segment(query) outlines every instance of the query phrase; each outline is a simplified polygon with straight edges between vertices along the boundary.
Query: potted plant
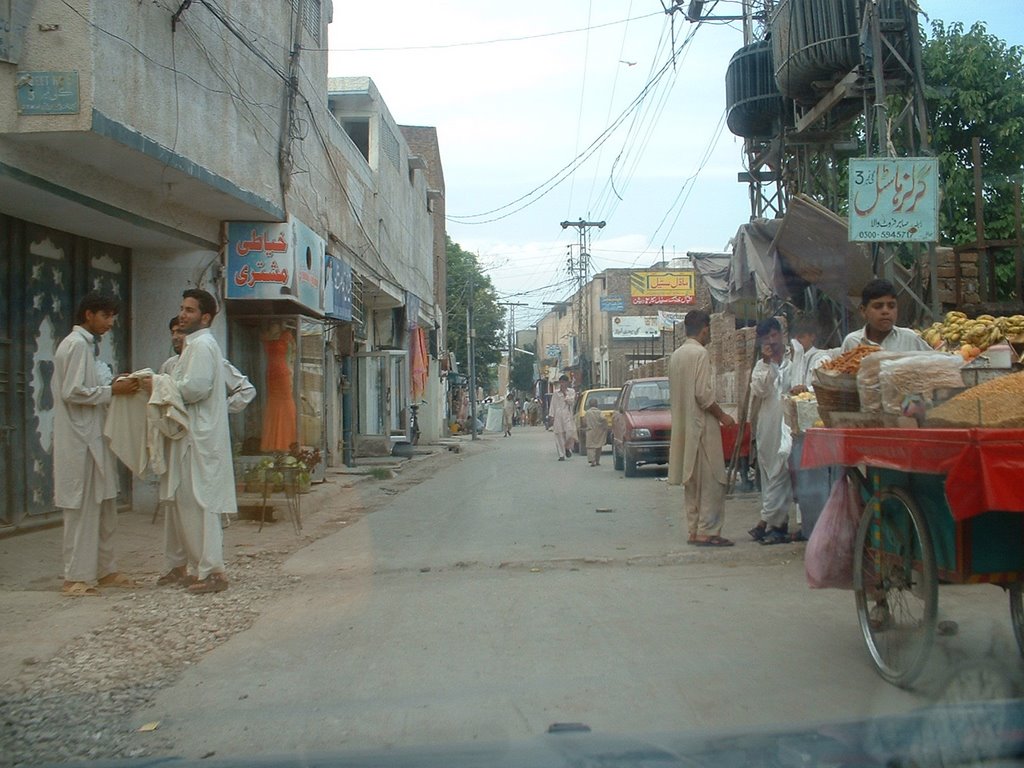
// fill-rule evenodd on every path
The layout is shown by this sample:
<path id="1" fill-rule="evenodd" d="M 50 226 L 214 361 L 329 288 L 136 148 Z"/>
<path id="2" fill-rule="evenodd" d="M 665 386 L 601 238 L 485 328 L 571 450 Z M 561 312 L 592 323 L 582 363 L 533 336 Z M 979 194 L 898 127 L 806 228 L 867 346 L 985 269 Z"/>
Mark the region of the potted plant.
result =
<path id="1" fill-rule="evenodd" d="M 287 470 L 287 474 L 292 474 L 295 479 L 297 490 L 301 493 L 306 493 L 311 489 L 312 476 L 321 459 L 320 451 L 315 448 L 303 447 L 294 443 L 289 453 L 280 455 L 275 459 L 275 465 L 278 470 Z"/>

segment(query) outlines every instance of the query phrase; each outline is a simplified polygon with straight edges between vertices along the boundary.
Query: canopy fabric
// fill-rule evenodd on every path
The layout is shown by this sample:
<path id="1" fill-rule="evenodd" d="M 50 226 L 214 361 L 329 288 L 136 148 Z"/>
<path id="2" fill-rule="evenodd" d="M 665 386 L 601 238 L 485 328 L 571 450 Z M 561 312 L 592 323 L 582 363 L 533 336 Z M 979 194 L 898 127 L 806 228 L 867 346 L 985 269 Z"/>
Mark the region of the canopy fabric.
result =
<path id="1" fill-rule="evenodd" d="M 739 227 L 735 238 L 728 281 L 728 303 L 749 299 L 765 299 L 777 294 L 776 268 L 772 244 L 782 224 L 781 219 L 756 219 Z"/>
<path id="2" fill-rule="evenodd" d="M 732 257 L 732 253 L 700 252 L 688 252 L 687 254 L 704 283 L 708 288 L 714 300 L 720 303 L 727 303 L 729 295 L 729 282 L 730 268 Z"/>

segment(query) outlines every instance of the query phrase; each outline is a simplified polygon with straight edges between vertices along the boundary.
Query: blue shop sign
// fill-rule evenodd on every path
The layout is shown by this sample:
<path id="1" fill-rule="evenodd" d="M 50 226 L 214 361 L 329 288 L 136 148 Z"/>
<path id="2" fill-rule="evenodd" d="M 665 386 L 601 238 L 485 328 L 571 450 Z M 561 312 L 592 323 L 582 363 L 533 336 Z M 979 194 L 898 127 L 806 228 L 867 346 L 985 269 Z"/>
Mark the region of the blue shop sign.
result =
<path id="1" fill-rule="evenodd" d="M 600 310 L 606 312 L 621 312 L 625 311 L 626 305 L 626 297 L 621 295 L 618 296 L 612 295 L 600 297 Z"/>
<path id="2" fill-rule="evenodd" d="M 326 316 L 333 319 L 347 321 L 352 321 L 352 268 L 339 257 L 327 254 L 326 259 L 326 271 L 324 300 Z"/>

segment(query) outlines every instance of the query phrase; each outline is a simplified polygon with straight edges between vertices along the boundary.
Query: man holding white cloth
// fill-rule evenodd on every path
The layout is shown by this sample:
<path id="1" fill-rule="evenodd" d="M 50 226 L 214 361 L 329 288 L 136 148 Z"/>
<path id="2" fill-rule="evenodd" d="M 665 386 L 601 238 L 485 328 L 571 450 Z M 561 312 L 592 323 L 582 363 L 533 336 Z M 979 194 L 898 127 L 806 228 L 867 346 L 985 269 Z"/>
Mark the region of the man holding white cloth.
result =
<path id="1" fill-rule="evenodd" d="M 180 359 L 171 373 L 171 380 L 178 391 L 189 417 L 189 431 L 183 439 L 172 441 L 167 471 L 161 478 L 160 498 L 176 502 L 167 514 L 173 515 L 180 538 L 184 545 L 187 562 L 170 562 L 170 571 L 159 581 L 164 584 L 175 582 L 188 585 L 189 592 L 196 594 L 219 592 L 228 588 L 223 559 L 223 536 L 220 515 L 236 513 L 236 503 L 222 351 L 209 329 L 218 310 L 215 298 L 203 289 L 184 290 L 179 316 L 179 328 L 186 336 Z M 187 563 L 198 563 L 195 574 L 187 574 Z"/>

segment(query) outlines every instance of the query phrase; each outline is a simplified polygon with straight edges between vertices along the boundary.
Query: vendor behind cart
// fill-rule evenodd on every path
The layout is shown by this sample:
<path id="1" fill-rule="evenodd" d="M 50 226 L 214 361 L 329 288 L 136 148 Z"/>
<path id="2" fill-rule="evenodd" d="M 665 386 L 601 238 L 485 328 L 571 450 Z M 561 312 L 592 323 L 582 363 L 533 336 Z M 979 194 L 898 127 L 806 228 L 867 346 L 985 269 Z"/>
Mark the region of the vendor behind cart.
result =
<path id="1" fill-rule="evenodd" d="M 930 351 L 932 347 L 911 329 L 896 326 L 897 312 L 897 300 L 894 285 L 887 280 L 875 279 L 866 284 L 863 289 L 860 310 L 865 321 L 864 329 L 852 332 L 846 336 L 841 347 L 841 352 L 847 352 L 861 345 L 877 346 L 886 351 L 900 352 L 913 351 Z"/>

